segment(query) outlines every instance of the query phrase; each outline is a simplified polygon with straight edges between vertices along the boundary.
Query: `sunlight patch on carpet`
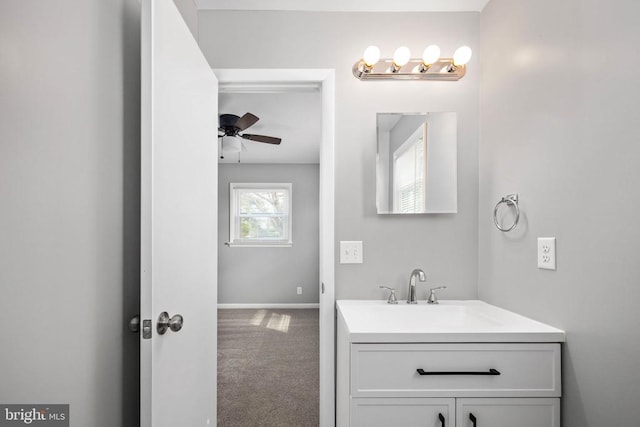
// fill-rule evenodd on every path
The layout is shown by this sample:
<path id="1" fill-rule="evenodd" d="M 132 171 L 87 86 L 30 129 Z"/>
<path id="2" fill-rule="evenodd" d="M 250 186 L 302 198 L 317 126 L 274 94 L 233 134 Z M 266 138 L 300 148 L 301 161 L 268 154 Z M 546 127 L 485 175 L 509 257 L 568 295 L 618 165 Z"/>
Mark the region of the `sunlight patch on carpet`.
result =
<path id="1" fill-rule="evenodd" d="M 250 320 L 250 324 L 254 326 L 260 326 L 267 313 L 267 310 L 262 309 L 257 311 Z"/>
<path id="2" fill-rule="evenodd" d="M 289 329 L 289 325 L 291 320 L 291 316 L 286 314 L 272 313 L 272 314 L 266 326 L 266 328 L 274 330 L 285 333 L 287 333 Z"/>

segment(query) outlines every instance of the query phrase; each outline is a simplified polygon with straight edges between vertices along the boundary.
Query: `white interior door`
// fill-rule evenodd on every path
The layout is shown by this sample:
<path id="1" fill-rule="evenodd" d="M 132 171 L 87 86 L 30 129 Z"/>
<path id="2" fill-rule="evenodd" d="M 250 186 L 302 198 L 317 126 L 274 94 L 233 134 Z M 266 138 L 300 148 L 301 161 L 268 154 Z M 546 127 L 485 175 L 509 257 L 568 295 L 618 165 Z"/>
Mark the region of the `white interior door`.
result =
<path id="1" fill-rule="evenodd" d="M 172 0 L 142 0 L 141 65 L 142 80 L 141 117 L 142 131 L 141 204 L 141 426 L 148 427 L 203 426 L 216 424 L 217 302 L 217 80 L 179 13 Z M 156 328 L 161 312 L 183 316 L 183 328 L 175 333 L 170 329 L 161 335 Z M 143 337 L 150 328 L 151 338 Z"/>

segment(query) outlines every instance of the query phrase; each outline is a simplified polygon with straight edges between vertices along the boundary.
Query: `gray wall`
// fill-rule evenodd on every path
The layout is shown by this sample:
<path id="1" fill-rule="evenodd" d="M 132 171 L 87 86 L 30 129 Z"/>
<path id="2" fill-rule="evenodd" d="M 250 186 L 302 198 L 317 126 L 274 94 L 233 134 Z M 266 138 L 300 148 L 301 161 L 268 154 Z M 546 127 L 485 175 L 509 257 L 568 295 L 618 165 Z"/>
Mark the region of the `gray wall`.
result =
<path id="1" fill-rule="evenodd" d="M 637 1 L 554 0 L 492 0 L 482 13 L 482 59 L 479 233 L 479 294 L 482 299 L 565 329 L 563 425 L 567 427 L 637 426 L 640 418 L 640 352 L 638 302 L 640 298 L 640 271 L 638 211 L 640 207 L 640 130 L 637 117 L 640 110 L 640 86 L 637 82 L 640 53 L 638 49 L 640 5 Z M 492 207 L 503 194 L 519 192 L 524 217 L 519 231 L 503 235 L 491 224 Z M 557 271 L 538 270 L 536 260 L 536 238 L 557 237 Z"/>
<path id="2" fill-rule="evenodd" d="M 0 333 L 0 403 L 70 403 L 71 426 L 133 426 L 138 424 L 138 337 L 126 331 L 126 320 L 139 309 L 139 4 L 136 0 L 42 1 L 28 0 L 3 0 L 0 4 L 0 266 L 0 312 L 4 321 Z"/>
<path id="3" fill-rule="evenodd" d="M 319 303 L 319 168 L 317 164 L 284 165 L 278 164 L 220 164 L 218 185 L 219 203 L 218 292 L 218 303 L 228 303 Z M 273 248 L 229 247 L 223 244 L 229 237 L 229 182 L 292 182 L 292 230 L 293 246 L 286 248 Z M 303 295 L 297 295 L 296 289 L 299 285 L 303 287 Z"/>
<path id="4" fill-rule="evenodd" d="M 200 45 L 212 68 L 334 68 L 336 72 L 336 163 L 335 167 L 336 233 L 336 258 L 339 240 L 364 240 L 364 264 L 336 265 L 336 298 L 384 298 L 384 292 L 377 287 L 383 283 L 398 287 L 401 295 L 406 292 L 408 276 L 413 268 L 421 266 L 427 273 L 429 282 L 449 285 L 442 298 L 475 298 L 477 294 L 477 214 L 479 65 L 476 56 L 472 59 L 466 76 L 458 82 L 362 82 L 353 77 L 351 68 L 369 44 L 377 44 L 387 57 L 399 46 L 405 43 L 418 56 L 427 44 L 438 43 L 445 55 L 451 55 L 458 46 L 465 44 L 479 52 L 479 13 L 337 13 L 281 12 L 200 11 L 198 27 Z M 376 112 L 423 112 L 427 111 L 457 111 L 459 127 L 459 209 L 457 214 L 411 216 L 377 215 L 375 201 Z M 419 293 L 426 299 L 426 285 Z"/>

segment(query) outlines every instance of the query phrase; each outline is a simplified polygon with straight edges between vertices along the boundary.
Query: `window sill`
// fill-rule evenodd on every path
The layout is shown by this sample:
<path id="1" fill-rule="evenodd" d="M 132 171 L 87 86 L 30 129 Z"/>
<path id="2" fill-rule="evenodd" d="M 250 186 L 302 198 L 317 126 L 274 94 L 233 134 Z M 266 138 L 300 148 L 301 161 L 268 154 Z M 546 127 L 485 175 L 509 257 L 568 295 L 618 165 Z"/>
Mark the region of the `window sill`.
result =
<path id="1" fill-rule="evenodd" d="M 229 242 L 225 242 L 225 245 L 229 247 L 241 247 L 264 248 L 271 248 L 276 247 L 285 248 L 294 246 L 292 242 L 282 243 L 259 243 L 253 242 L 249 243 Z"/>

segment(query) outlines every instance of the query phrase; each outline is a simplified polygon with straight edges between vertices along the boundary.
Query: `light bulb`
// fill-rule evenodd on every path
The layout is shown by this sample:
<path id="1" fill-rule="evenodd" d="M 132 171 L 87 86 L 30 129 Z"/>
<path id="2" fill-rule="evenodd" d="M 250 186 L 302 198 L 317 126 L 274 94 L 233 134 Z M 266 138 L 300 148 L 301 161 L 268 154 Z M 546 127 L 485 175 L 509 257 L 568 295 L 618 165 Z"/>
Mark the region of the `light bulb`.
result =
<path id="1" fill-rule="evenodd" d="M 423 57 L 423 62 L 425 66 L 429 66 L 436 62 L 437 62 L 440 57 L 440 48 L 436 45 L 430 45 L 424 50 Z"/>
<path id="2" fill-rule="evenodd" d="M 380 51 L 378 47 L 372 45 L 367 48 L 364 52 L 363 58 L 364 62 L 367 67 L 371 67 L 377 63 L 379 61 L 380 57 Z"/>
<path id="3" fill-rule="evenodd" d="M 472 55 L 472 50 L 467 46 L 461 46 L 454 52 L 453 61 L 453 66 L 462 66 L 468 63 Z"/>
<path id="4" fill-rule="evenodd" d="M 397 49 L 394 53 L 393 58 L 393 62 L 395 66 L 399 68 L 405 65 L 410 61 L 411 55 L 410 50 L 406 46 L 402 46 Z"/>

